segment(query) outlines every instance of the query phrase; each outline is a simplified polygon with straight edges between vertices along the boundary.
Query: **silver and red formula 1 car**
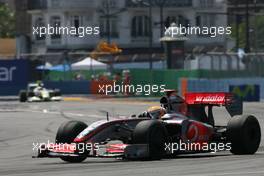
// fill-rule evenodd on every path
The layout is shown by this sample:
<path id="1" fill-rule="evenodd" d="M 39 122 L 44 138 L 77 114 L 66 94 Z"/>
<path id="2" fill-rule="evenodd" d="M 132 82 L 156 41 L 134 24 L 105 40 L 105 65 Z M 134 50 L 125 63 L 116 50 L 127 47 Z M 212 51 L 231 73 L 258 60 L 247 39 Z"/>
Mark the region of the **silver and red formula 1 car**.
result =
<path id="1" fill-rule="evenodd" d="M 162 97 L 160 101 L 162 108 L 166 111 L 161 116 L 157 117 L 148 113 L 142 113 L 146 115 L 128 117 L 123 119 L 117 118 L 103 120 L 95 122 L 88 126 L 84 122 L 76 121 L 70 121 L 62 124 L 57 131 L 56 140 L 54 144 L 41 145 L 38 150 L 37 158 L 46 157 L 56 157 L 68 162 L 81 162 L 88 157 L 114 157 L 128 159 L 159 159 L 167 157 L 173 157 L 183 153 L 215 152 L 221 150 L 229 150 L 234 154 L 253 154 L 258 150 L 261 138 L 261 132 L 258 120 L 252 115 L 242 115 L 242 102 L 230 93 L 187 93 L 184 98 L 173 95 L 172 91 L 167 91 L 167 96 Z M 229 113 L 231 117 L 226 126 L 215 126 L 212 108 L 217 106 L 224 106 Z"/>

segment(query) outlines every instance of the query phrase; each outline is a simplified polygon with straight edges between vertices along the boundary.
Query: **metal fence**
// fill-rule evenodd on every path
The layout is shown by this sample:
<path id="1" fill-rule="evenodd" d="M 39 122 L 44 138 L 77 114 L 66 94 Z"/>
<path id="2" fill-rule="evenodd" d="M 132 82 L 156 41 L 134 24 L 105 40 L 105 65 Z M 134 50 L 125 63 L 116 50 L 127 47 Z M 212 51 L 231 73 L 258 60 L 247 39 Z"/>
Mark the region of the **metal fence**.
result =
<path id="1" fill-rule="evenodd" d="M 192 70 L 197 69 L 208 70 L 229 71 L 247 71 L 249 75 L 256 76 L 263 76 L 264 74 L 264 53 L 253 53 L 241 55 L 239 55 L 236 53 L 211 53 L 207 54 L 200 54 L 190 55 L 186 58 L 184 68 L 187 70 Z"/>
<path id="2" fill-rule="evenodd" d="M 21 55 L 20 59 L 27 59 L 31 61 L 31 70 L 32 80 L 50 80 L 50 79 L 62 81 L 80 79 L 76 77 L 82 75 L 83 79 L 88 80 L 99 74 L 104 74 L 108 75 L 114 74 L 116 70 L 135 69 L 144 69 L 148 71 L 150 63 L 149 62 L 149 54 L 123 54 L 113 55 L 105 53 L 99 53 L 96 60 L 107 65 L 107 69 L 97 69 L 92 66 L 92 64 L 87 66 L 87 69 L 81 70 L 72 70 L 71 65 L 88 57 L 92 54 L 88 52 L 56 52 L 58 53 L 35 54 L 27 54 Z M 223 78 L 242 77 L 264 77 L 264 53 L 255 53 L 240 55 L 236 53 L 209 53 L 205 54 L 188 54 L 185 59 L 183 70 L 187 71 L 196 70 L 201 70 L 200 76 L 204 78 L 221 78 L 221 74 Z M 164 54 L 152 54 L 153 69 L 158 70 L 167 71 L 167 66 Z M 50 70 L 45 67 L 58 66 L 57 69 Z M 174 78 L 174 75 L 170 76 Z"/>
<path id="3" fill-rule="evenodd" d="M 95 53 L 89 52 L 56 52 L 58 53 L 32 54 L 24 54 L 20 56 L 20 59 L 26 59 L 30 60 L 32 80 L 45 80 L 66 81 L 80 79 L 88 80 L 92 79 L 101 75 L 105 75 L 107 76 L 115 74 L 116 70 L 120 71 L 121 70 L 138 68 L 143 69 L 149 69 L 149 54 L 117 54 L 101 53 L 97 53 L 96 52 L 97 57 L 92 59 L 92 61 L 87 65 L 80 70 L 72 68 L 72 64 L 79 62 L 87 58 L 91 58 L 90 56 Z M 163 54 L 152 54 L 152 61 L 153 69 L 166 69 L 166 63 Z M 105 68 L 98 68 L 94 66 L 95 62 L 100 62 L 105 64 Z"/>

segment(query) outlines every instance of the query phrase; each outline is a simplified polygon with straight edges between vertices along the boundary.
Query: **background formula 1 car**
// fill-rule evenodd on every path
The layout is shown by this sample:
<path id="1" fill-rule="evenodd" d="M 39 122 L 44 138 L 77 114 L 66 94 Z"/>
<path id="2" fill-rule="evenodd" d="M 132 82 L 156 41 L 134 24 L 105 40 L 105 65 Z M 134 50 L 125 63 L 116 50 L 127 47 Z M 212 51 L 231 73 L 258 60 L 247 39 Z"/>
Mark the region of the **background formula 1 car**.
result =
<path id="1" fill-rule="evenodd" d="M 21 90 L 19 94 L 19 98 L 20 102 L 27 102 L 25 101 L 31 102 L 48 101 L 59 101 L 63 98 L 61 98 L 61 94 L 60 90 L 57 89 L 53 90 L 48 89 L 44 88 L 43 84 L 41 83 L 29 83 L 27 87 L 27 90 Z"/>
<path id="2" fill-rule="evenodd" d="M 121 157 L 127 159 L 160 159 L 166 157 L 173 157 L 180 153 L 192 153 L 211 152 L 211 149 L 205 151 L 198 148 L 172 152 L 169 144 L 189 143 L 198 144 L 221 144 L 226 147 L 229 142 L 230 151 L 234 154 L 254 154 L 258 149 L 261 138 L 261 133 L 260 126 L 257 119 L 252 115 L 242 115 L 242 105 L 231 93 L 187 93 L 182 101 L 172 101 L 167 97 L 162 97 L 161 102 L 162 106 L 166 107 L 168 112 L 159 119 L 147 118 L 131 117 L 123 119 L 109 119 L 98 121 L 88 126 L 83 122 L 77 121 L 71 121 L 63 123 L 57 131 L 56 140 L 55 144 L 40 145 L 37 158 L 47 157 L 58 157 L 67 162 L 81 162 L 88 157 Z M 225 126 L 215 126 L 211 107 L 215 106 L 225 106 L 227 110 L 232 117 Z M 173 112 L 170 108 L 179 103 L 186 106 L 186 113 Z M 79 146 L 87 146 L 84 148 Z M 112 141 L 119 141 L 114 143 Z"/>

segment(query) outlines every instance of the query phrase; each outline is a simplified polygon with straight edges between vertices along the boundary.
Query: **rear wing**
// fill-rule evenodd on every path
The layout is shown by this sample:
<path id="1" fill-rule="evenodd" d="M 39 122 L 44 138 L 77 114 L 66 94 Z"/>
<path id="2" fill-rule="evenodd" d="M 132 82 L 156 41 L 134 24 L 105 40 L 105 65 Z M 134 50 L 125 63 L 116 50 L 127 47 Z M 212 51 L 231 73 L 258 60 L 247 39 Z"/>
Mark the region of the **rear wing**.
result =
<path id="1" fill-rule="evenodd" d="M 185 96 L 185 102 L 189 105 L 202 105 L 221 106 L 225 106 L 227 110 L 231 116 L 237 115 L 241 115 L 243 112 L 243 104 L 242 100 L 231 93 L 221 92 L 211 92 L 203 93 L 205 92 L 201 92 L 197 93 L 186 93 Z"/>

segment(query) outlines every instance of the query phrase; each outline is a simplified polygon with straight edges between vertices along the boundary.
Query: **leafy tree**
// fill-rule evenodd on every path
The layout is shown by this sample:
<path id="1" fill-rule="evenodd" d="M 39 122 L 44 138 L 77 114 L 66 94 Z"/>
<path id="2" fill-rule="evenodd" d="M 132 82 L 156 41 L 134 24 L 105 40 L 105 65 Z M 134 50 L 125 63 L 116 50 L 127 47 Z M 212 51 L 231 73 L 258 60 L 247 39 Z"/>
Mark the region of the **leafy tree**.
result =
<path id="1" fill-rule="evenodd" d="M 258 50 L 264 50 L 264 38 L 261 36 L 264 36 L 264 16 L 258 16 L 255 18 L 251 18 L 250 22 L 250 26 L 251 26 L 249 30 L 250 30 L 249 36 L 250 38 L 250 44 L 251 48 L 257 49 L 253 47 L 256 45 Z M 239 25 L 238 33 L 239 35 L 239 48 L 244 48 L 246 43 L 246 26 L 245 22 L 241 22 Z M 232 38 L 236 39 L 236 25 L 234 24 L 232 24 Z M 255 36 L 256 34 L 256 38 Z M 252 29 L 254 30 L 251 30 Z"/>
<path id="2" fill-rule="evenodd" d="M 264 31 L 264 18 L 263 16 L 259 16 L 257 17 L 255 22 L 257 27 L 256 28 L 257 35 L 256 39 L 257 47 L 260 49 L 264 49 L 264 37 L 263 39 Z"/>
<path id="3" fill-rule="evenodd" d="M 4 3 L 0 3 L 0 38 L 10 38 L 15 36 L 15 16 L 13 11 Z"/>

